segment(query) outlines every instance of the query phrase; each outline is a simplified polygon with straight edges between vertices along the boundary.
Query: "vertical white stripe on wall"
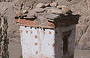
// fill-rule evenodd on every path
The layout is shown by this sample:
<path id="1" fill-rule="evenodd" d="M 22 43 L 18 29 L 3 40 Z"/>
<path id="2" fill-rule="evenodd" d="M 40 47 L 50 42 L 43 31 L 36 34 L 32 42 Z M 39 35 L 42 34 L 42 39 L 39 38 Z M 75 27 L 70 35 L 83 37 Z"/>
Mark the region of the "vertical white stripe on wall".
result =
<path id="1" fill-rule="evenodd" d="M 42 30 L 44 29 L 38 28 L 32 28 L 28 27 L 20 26 L 20 33 L 21 39 L 22 53 L 23 58 L 55 58 L 54 55 L 54 44 L 55 34 L 54 30 L 48 29 Z"/>
<path id="2" fill-rule="evenodd" d="M 53 48 L 54 40 L 54 32 L 55 34 L 54 30 L 46 29 L 45 30 L 44 38 L 40 40 L 42 41 L 41 44 L 42 44 L 41 47 L 41 51 L 43 55 L 48 57 L 49 58 L 54 58 L 54 46 Z"/>

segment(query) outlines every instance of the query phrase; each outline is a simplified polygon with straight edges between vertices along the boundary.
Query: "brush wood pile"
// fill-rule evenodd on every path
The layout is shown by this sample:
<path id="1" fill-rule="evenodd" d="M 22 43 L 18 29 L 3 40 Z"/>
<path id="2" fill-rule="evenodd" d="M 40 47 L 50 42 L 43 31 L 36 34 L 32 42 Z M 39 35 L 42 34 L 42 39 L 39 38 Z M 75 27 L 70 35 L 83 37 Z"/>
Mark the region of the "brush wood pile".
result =
<path id="1" fill-rule="evenodd" d="M 7 30 L 8 26 L 7 19 L 5 16 L 1 15 L 0 16 L 0 56 L 3 58 L 9 58 L 8 47 L 8 43 L 7 34 Z"/>
<path id="2" fill-rule="evenodd" d="M 50 22 L 56 22 L 54 21 L 64 15 L 65 16 L 72 15 L 72 12 L 71 11 L 67 6 L 63 5 L 59 6 L 57 2 L 52 2 L 54 3 L 46 3 L 48 4 L 41 3 L 37 4 L 36 7 L 30 10 L 24 9 L 26 10 L 22 10 L 23 6 L 22 6 L 21 10 L 17 10 L 16 13 L 16 17 L 14 18 L 18 19 L 22 19 L 35 20 L 33 21 L 37 24 L 35 25 L 47 26 L 47 23 Z"/>

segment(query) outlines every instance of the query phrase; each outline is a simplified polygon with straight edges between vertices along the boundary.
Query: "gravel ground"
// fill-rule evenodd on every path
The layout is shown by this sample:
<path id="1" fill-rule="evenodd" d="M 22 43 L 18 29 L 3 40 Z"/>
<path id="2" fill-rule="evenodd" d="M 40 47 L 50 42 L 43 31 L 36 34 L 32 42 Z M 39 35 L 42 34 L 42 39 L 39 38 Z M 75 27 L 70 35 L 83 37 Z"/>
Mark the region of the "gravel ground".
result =
<path id="1" fill-rule="evenodd" d="M 90 50 L 75 50 L 74 57 L 75 58 L 90 58 Z"/>

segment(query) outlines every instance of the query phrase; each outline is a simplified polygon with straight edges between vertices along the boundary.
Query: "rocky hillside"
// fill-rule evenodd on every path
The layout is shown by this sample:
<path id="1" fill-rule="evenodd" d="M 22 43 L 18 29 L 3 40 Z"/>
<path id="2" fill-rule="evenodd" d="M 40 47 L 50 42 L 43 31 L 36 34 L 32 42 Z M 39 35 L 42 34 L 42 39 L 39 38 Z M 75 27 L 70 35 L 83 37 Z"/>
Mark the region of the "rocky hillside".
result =
<path id="1" fill-rule="evenodd" d="M 76 49 L 87 50 L 89 50 L 90 48 L 90 12 L 89 14 L 90 10 L 90 0 L 14 0 L 16 1 L 8 2 L 0 2 L 0 12 L 7 16 L 8 20 L 9 27 L 8 25 L 9 29 L 8 27 L 8 37 L 10 38 L 15 37 L 13 38 L 18 37 L 19 37 L 19 30 L 18 32 L 19 28 L 16 24 L 14 17 L 15 17 L 15 12 L 16 10 L 20 10 L 21 8 L 24 9 L 28 9 L 29 10 L 35 7 L 37 3 L 41 2 L 46 3 L 50 3 L 54 1 L 58 2 L 59 5 L 65 5 L 72 10 L 73 14 L 79 14 L 80 16 L 78 23 L 76 26 L 76 42 L 75 40 L 76 44 Z M 23 4 L 23 8 L 22 6 Z"/>

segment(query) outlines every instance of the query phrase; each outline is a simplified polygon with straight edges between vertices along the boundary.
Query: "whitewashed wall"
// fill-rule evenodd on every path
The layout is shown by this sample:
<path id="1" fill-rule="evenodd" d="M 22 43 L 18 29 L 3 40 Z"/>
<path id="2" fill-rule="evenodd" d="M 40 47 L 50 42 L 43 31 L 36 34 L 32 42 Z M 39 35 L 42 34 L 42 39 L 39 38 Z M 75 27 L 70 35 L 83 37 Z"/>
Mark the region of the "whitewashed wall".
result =
<path id="1" fill-rule="evenodd" d="M 32 28 L 28 27 L 20 26 L 20 33 L 21 39 L 22 53 L 23 58 L 55 58 L 54 45 L 56 44 L 54 43 L 55 37 L 55 30 L 49 29 L 44 29 L 46 30 L 39 28 Z"/>

